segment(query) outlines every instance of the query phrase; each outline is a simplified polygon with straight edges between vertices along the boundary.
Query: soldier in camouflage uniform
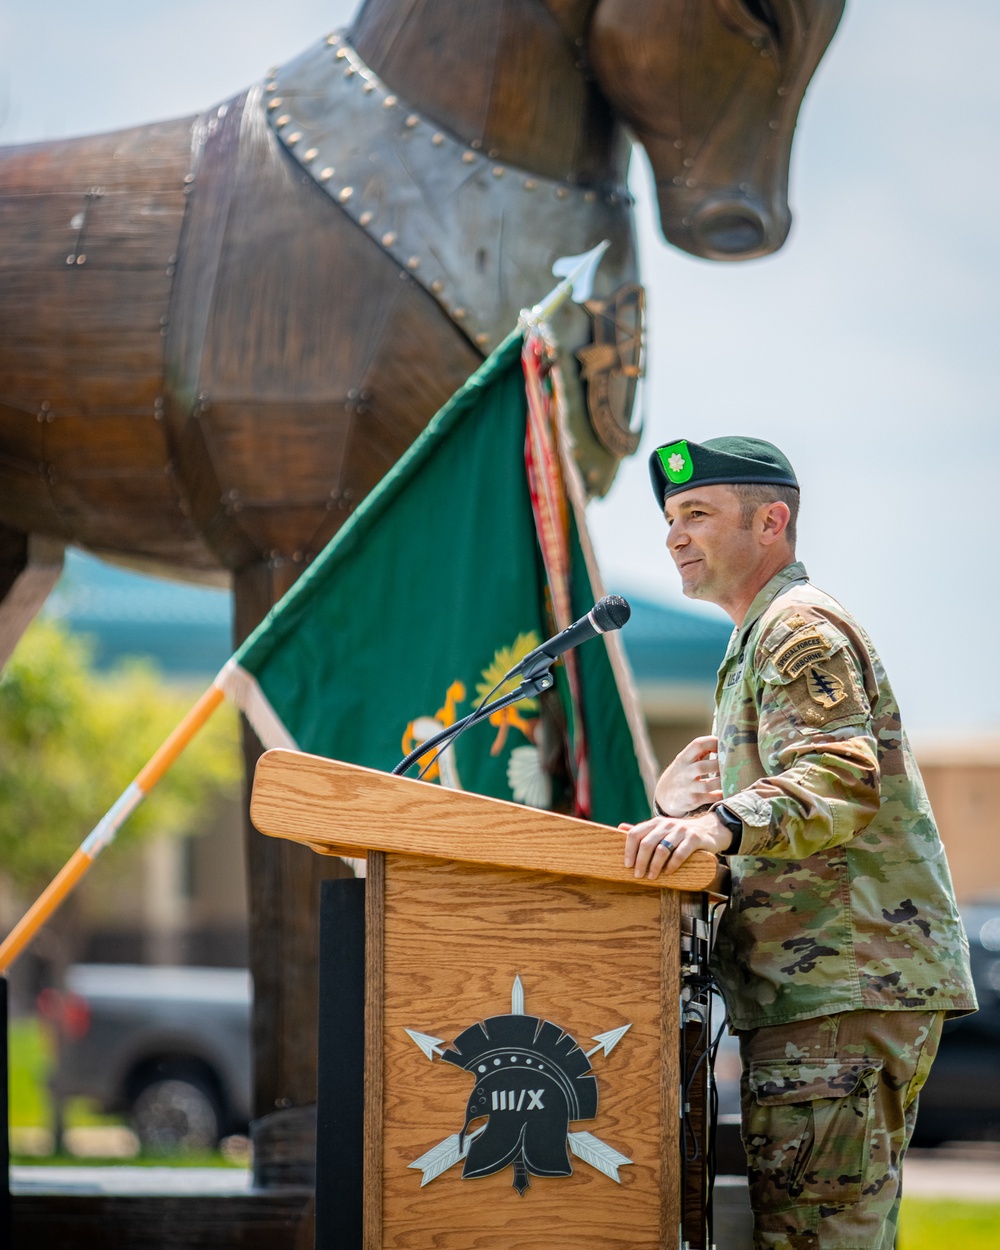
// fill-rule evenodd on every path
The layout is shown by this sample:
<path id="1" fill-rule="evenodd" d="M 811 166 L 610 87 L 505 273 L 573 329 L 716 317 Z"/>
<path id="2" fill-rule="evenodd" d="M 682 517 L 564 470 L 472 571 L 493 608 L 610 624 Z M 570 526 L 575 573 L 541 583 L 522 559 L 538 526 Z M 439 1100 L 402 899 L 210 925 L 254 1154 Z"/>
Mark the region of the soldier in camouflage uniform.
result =
<path id="1" fill-rule="evenodd" d="M 654 489 L 669 524 L 668 548 L 682 576 L 685 593 L 724 606 L 737 624 L 719 674 L 715 734 L 690 743 L 657 784 L 657 817 L 627 830 L 625 861 L 640 876 L 672 871 L 698 847 L 730 856 L 732 896 L 721 923 L 713 962 L 743 1054 L 743 1125 L 757 1250 L 892 1250 L 900 1192 L 900 1166 L 915 1123 L 918 1094 L 934 1059 L 944 1017 L 976 1010 L 966 944 L 939 835 L 880 660 L 865 632 L 838 602 L 812 586 L 793 553 L 798 487 L 791 465 L 776 447 L 752 438 L 724 438 L 698 445 L 681 440 L 657 449 L 650 461 Z"/>

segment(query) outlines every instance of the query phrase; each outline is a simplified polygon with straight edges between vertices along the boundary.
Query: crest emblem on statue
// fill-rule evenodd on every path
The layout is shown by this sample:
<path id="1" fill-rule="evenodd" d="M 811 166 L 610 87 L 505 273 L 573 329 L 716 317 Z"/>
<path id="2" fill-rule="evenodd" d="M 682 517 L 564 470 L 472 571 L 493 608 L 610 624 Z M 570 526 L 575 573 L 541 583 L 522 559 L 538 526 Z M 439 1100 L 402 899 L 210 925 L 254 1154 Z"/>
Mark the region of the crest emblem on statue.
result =
<path id="1" fill-rule="evenodd" d="M 639 284 L 626 284 L 606 300 L 592 298 L 583 304 L 593 319 L 593 342 L 576 352 L 582 367 L 582 379 L 586 384 L 589 416 L 596 435 L 605 448 L 620 459 L 635 453 L 641 434 L 641 428 L 632 429 L 630 422 L 638 381 L 643 373 L 644 289 Z"/>
<path id="2" fill-rule="evenodd" d="M 571 1131 L 570 1124 L 597 1117 L 598 1089 L 589 1058 L 600 1050 L 607 1056 L 631 1027 L 629 1023 L 591 1038 L 597 1044 L 586 1052 L 561 1026 L 525 1013 L 523 987 L 518 976 L 513 986 L 511 1014 L 492 1017 L 467 1027 L 445 1050 L 441 1039 L 408 1028 L 406 1032 L 429 1059 L 439 1058 L 471 1074 L 475 1083 L 468 1098 L 462 1127 L 407 1166 L 421 1171 L 424 1186 L 463 1159 L 463 1180 L 489 1176 L 512 1165 L 512 1186 L 523 1196 L 532 1175 L 554 1177 L 572 1175 L 571 1153 L 619 1183 L 618 1168 L 632 1160 L 588 1131 Z"/>

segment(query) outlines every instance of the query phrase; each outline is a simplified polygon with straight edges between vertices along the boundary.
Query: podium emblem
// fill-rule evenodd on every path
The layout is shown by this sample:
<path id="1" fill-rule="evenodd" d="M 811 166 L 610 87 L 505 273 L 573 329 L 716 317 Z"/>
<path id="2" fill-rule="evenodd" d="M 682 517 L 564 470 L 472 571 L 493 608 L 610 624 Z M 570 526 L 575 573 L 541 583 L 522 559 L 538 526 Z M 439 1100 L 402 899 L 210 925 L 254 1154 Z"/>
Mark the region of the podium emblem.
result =
<path id="1" fill-rule="evenodd" d="M 598 1087 L 589 1058 L 600 1050 L 607 1056 L 629 1030 L 630 1023 L 591 1038 L 597 1044 L 586 1052 L 562 1026 L 525 1013 L 523 986 L 518 976 L 513 986 L 511 1014 L 488 1018 L 467 1028 L 444 1050 L 442 1039 L 407 1028 L 407 1034 L 431 1061 L 435 1056 L 472 1074 L 475 1083 L 467 1102 L 463 1127 L 407 1166 L 421 1171 L 424 1186 L 463 1159 L 463 1180 L 484 1177 L 513 1166 L 512 1186 L 523 1196 L 532 1175 L 556 1177 L 572 1175 L 571 1153 L 620 1184 L 618 1169 L 632 1160 L 588 1131 L 571 1131 L 570 1124 L 597 1117 Z"/>

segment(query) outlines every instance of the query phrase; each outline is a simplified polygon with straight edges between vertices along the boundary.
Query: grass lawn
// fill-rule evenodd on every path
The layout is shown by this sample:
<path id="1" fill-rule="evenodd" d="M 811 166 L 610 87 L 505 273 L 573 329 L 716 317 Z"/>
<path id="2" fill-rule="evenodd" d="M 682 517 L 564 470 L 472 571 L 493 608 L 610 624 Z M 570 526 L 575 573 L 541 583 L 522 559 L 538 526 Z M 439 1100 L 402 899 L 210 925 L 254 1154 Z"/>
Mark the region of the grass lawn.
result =
<path id="1" fill-rule="evenodd" d="M 901 1208 L 897 1250 L 940 1250 L 944 1247 L 952 1247 L 956 1250 L 996 1250 L 1000 1243 L 1000 1203 L 913 1198 L 904 1197 Z"/>
<path id="2" fill-rule="evenodd" d="M 52 1122 L 51 1102 L 48 1089 L 48 1078 L 53 1062 L 53 1049 L 49 1033 L 36 1018 L 11 1020 L 9 1029 L 10 1067 L 10 1122 L 12 1127 L 50 1127 Z M 73 1098 L 66 1103 L 66 1127 L 81 1127 L 124 1123 L 121 1117 L 100 1114 L 91 1099 Z"/>

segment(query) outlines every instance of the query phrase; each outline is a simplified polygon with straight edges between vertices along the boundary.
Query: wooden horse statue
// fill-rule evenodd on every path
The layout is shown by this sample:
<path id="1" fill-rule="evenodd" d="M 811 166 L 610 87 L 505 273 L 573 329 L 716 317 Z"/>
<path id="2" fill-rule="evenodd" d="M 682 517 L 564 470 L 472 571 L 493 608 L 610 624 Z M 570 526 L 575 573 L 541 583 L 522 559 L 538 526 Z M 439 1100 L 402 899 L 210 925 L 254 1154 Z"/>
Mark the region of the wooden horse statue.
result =
<path id="1" fill-rule="evenodd" d="M 70 542 L 141 567 L 173 568 L 188 577 L 232 579 L 239 637 L 245 636 L 484 356 L 552 284 L 551 262 L 610 238 L 591 318 L 575 307 L 559 323 L 578 457 L 591 492 L 601 493 L 639 437 L 629 420 L 642 310 L 627 175 L 633 136 L 644 146 L 655 175 L 662 228 L 669 242 L 703 258 L 735 261 L 774 252 L 786 238 L 788 156 L 799 103 L 842 13 L 840 0 L 366 0 L 348 32 L 330 36 L 238 96 L 200 115 L 93 137 L 0 150 L 0 567 L 0 645 L 12 643 L 58 575 L 61 545 Z M 251 959 L 256 990 L 256 1109 L 272 1126 L 259 1140 L 258 1173 L 268 1180 L 266 1140 L 287 1158 L 294 1111 L 315 1101 L 315 881 L 330 866 L 289 844 L 250 835 Z M 575 354 L 603 343 L 601 385 L 581 381 Z"/>

